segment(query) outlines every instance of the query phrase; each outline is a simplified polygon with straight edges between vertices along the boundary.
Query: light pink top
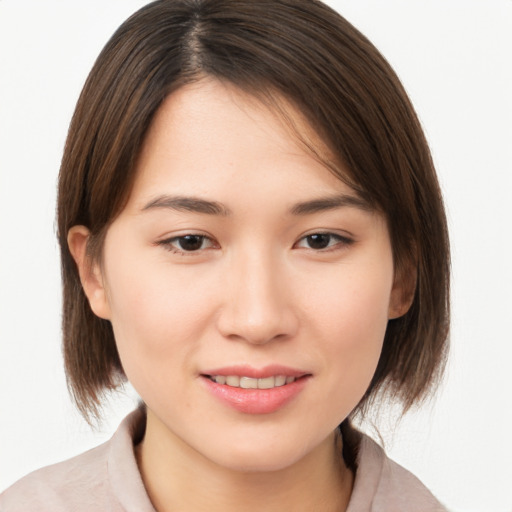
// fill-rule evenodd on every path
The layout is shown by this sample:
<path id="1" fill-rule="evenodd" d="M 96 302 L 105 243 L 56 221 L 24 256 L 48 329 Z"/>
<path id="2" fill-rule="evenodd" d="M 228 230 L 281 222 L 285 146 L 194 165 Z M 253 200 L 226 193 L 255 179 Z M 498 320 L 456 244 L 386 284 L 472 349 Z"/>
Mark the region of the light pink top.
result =
<path id="1" fill-rule="evenodd" d="M 137 465 L 134 453 L 134 440 L 141 438 L 144 421 L 143 413 L 135 410 L 123 421 L 111 440 L 83 454 L 66 461 L 37 470 L 20 480 L 0 495 L 0 512 L 82 512 L 99 511 L 122 512 L 155 512 L 145 490 Z M 363 435 L 358 455 L 358 465 L 353 492 L 347 512 L 448 512 L 415 476 L 388 458 L 380 446 L 368 437 Z"/>

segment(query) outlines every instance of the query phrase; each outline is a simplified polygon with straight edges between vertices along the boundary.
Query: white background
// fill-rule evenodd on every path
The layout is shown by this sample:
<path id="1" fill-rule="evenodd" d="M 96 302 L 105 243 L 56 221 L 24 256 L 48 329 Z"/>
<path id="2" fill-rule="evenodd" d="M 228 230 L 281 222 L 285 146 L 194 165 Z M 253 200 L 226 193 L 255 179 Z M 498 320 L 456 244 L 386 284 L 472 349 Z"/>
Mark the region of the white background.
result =
<path id="1" fill-rule="evenodd" d="M 453 310 L 452 353 L 447 377 L 435 404 L 404 419 L 397 430 L 385 422 L 381 427 L 389 454 L 418 475 L 453 512 L 512 512 L 512 386 L 511 382 L 512 338 L 510 328 L 512 313 L 512 0 L 330 0 L 332 4 L 375 43 L 396 69 L 414 101 L 430 142 L 447 203 L 453 254 Z M 128 395 L 114 402 L 101 429 L 93 433 L 72 407 L 67 396 L 60 352 L 60 285 L 58 253 L 54 233 L 54 211 L 56 178 L 67 128 L 79 91 L 93 62 L 106 40 L 126 17 L 143 4 L 145 0 L 45 0 L 0 0 L 0 490 L 35 468 L 70 457 L 109 438 L 122 416 L 134 405 Z"/>

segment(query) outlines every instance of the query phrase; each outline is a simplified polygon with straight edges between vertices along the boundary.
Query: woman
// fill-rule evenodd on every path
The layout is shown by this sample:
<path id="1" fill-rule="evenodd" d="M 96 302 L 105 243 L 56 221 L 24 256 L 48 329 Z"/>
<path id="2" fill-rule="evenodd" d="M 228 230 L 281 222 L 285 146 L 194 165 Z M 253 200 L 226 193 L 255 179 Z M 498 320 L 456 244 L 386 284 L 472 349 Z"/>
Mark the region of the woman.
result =
<path id="1" fill-rule="evenodd" d="M 60 174 L 58 215 L 64 286 L 64 345 L 67 375 L 79 409 L 88 417 L 98 416 L 102 393 L 129 379 L 145 404 L 125 420 L 111 442 L 67 462 L 41 470 L 19 481 L 1 497 L 2 510 L 201 510 L 260 509 L 377 511 L 445 510 L 412 475 L 386 458 L 380 447 L 352 428 L 349 419 L 390 397 L 407 409 L 422 400 L 437 382 L 444 362 L 448 321 L 448 243 L 443 205 L 428 148 L 413 110 L 395 74 L 373 46 L 345 20 L 321 3 L 293 0 L 267 1 L 204 1 L 158 1 L 143 8 L 120 27 L 98 58 L 80 97 L 70 129 Z"/>

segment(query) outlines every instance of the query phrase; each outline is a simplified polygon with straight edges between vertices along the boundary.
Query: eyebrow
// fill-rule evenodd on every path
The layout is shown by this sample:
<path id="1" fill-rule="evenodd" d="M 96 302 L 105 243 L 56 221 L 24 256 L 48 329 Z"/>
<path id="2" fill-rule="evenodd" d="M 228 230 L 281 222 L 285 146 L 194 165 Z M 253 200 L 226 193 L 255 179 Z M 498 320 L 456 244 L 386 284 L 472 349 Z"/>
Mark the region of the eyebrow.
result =
<path id="1" fill-rule="evenodd" d="M 161 208 L 211 215 L 229 216 L 232 212 L 221 203 L 191 196 L 176 196 L 162 195 L 148 202 L 141 210 L 144 211 Z M 289 211 L 292 215 L 302 216 L 345 207 L 351 207 L 366 211 L 374 211 L 368 202 L 357 196 L 345 194 L 340 195 L 324 197 L 298 203 L 291 207 Z"/>
<path id="2" fill-rule="evenodd" d="M 141 210 L 145 211 L 157 208 L 161 208 L 205 214 L 226 216 L 230 214 L 230 210 L 220 203 L 195 197 L 185 196 L 174 196 L 162 195 L 148 202 Z"/>
<path id="3" fill-rule="evenodd" d="M 342 195 L 330 196 L 311 200 L 299 203 L 293 206 L 290 211 L 294 215 L 305 215 L 346 207 L 351 207 L 370 212 L 374 210 L 369 203 L 360 197 L 346 194 L 340 194 Z"/>

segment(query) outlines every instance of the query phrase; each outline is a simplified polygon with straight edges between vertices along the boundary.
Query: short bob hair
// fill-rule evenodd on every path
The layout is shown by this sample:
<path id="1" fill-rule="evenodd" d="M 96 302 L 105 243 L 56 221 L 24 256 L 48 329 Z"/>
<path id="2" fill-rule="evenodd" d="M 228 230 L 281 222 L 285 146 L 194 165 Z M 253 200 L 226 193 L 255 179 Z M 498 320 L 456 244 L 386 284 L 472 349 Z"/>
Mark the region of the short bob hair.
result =
<path id="1" fill-rule="evenodd" d="M 449 245 L 444 207 L 431 156 L 417 116 L 397 76 L 376 48 L 344 18 L 318 0 L 158 0 L 143 7 L 120 26 L 101 52 L 85 84 L 71 123 L 60 170 L 58 196 L 58 232 L 62 262 L 63 294 L 63 349 L 69 387 L 78 408 L 86 418 L 97 417 L 105 392 L 117 388 L 125 379 L 110 322 L 94 316 L 82 288 L 77 268 L 67 245 L 67 233 L 73 225 L 85 225 L 91 232 L 87 249 L 91 259 L 99 262 L 106 231 L 126 203 L 132 187 L 137 158 L 152 119 L 165 98 L 183 85 L 207 76 L 229 83 L 261 99 L 283 98 L 301 112 L 340 165 L 330 165 L 331 171 L 387 219 L 393 252 L 395 273 L 410 281 L 412 303 L 406 315 L 388 322 L 382 353 L 373 380 L 354 413 L 364 411 L 377 397 L 390 397 L 402 405 L 404 411 L 428 396 L 439 380 L 446 360 L 449 319 Z"/>

